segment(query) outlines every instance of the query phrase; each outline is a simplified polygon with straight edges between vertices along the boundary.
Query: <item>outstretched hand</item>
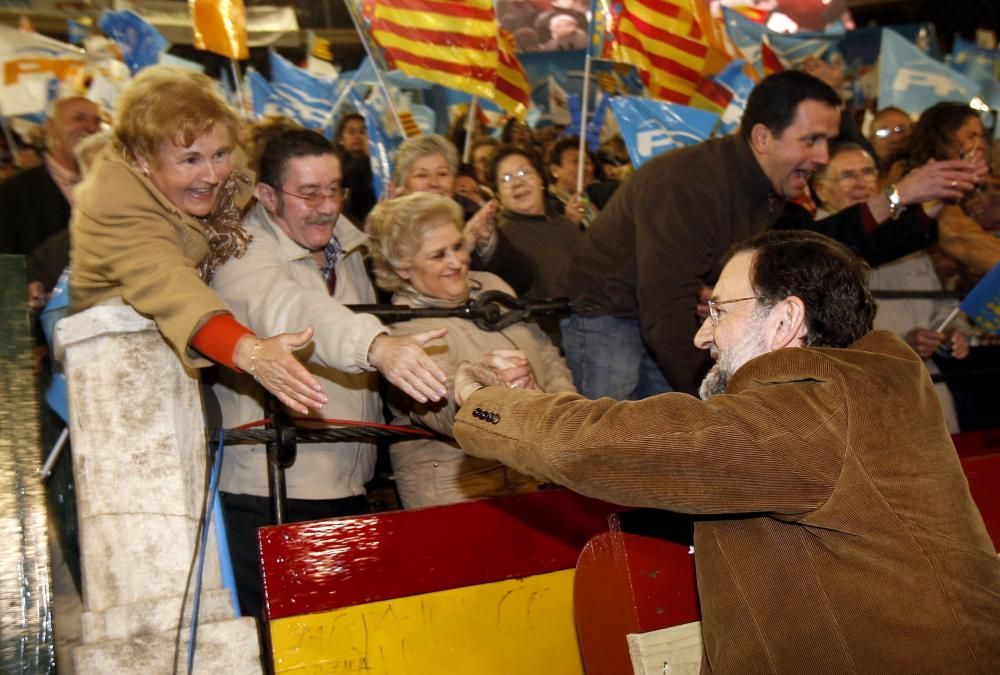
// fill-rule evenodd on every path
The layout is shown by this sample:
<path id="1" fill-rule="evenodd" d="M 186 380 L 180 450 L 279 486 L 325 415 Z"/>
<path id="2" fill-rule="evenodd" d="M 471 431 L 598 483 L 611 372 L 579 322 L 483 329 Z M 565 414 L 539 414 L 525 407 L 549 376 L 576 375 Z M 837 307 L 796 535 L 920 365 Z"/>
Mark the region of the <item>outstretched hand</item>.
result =
<path id="1" fill-rule="evenodd" d="M 941 200 L 958 200 L 977 186 L 986 176 L 989 170 L 988 166 L 982 158 L 932 161 L 909 172 L 896 183 L 903 204 L 910 205 Z M 941 210 L 939 205 L 929 215 L 936 217 L 936 211 Z"/>
<path id="2" fill-rule="evenodd" d="M 539 389 L 530 365 L 521 350 L 497 349 L 485 354 L 482 363 L 492 369 L 506 387 L 528 389 Z"/>
<path id="3" fill-rule="evenodd" d="M 419 402 L 438 401 L 447 395 L 445 384 L 447 376 L 422 347 L 429 342 L 444 336 L 448 330 L 442 328 L 406 336 L 379 335 L 373 341 L 369 350 L 369 363 L 381 373 L 388 381 Z"/>
<path id="4" fill-rule="evenodd" d="M 245 335 L 238 341 L 233 359 L 235 364 L 278 398 L 282 403 L 298 413 L 307 414 L 309 408 L 320 409 L 328 400 L 319 382 L 291 353 L 307 345 L 313 339 L 314 329 L 309 327 L 298 333 L 286 333 L 267 338 L 258 338 L 252 335 Z"/>
<path id="5" fill-rule="evenodd" d="M 487 386 L 503 386 L 503 383 L 493 370 L 481 363 L 462 362 L 458 367 L 455 374 L 454 385 L 455 398 L 457 405 L 461 406 L 475 391 Z"/>

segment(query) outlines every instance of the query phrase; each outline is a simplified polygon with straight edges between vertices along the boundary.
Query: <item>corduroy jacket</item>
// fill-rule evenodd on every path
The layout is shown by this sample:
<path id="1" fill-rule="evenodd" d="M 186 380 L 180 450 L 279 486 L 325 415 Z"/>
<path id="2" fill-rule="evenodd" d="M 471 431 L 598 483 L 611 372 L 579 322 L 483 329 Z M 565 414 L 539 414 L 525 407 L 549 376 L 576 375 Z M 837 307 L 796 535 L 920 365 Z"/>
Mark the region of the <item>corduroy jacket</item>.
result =
<path id="1" fill-rule="evenodd" d="M 704 402 L 685 394 L 669 393 L 639 401 L 587 400 L 571 394 L 549 395 L 491 387 L 475 392 L 457 413 L 454 436 L 469 454 L 500 460 L 518 470 L 614 503 L 714 516 L 695 524 L 695 554 L 704 641 L 703 673 L 1000 673 L 1000 561 L 974 503 L 927 373 L 918 356 L 896 336 L 875 330 L 847 349 L 786 348 L 757 357 L 738 370 L 724 393 Z"/>

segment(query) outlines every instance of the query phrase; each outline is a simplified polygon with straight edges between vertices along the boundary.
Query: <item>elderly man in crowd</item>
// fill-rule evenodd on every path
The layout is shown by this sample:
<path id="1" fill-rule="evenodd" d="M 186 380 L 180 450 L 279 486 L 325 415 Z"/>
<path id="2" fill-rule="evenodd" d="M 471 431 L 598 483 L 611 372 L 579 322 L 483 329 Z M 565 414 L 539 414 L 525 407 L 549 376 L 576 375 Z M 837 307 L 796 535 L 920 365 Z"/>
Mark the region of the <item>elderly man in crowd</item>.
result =
<path id="1" fill-rule="evenodd" d="M 0 228 L 0 253 L 28 255 L 49 238 L 65 231 L 69 223 L 74 189 L 81 179 L 74 151 L 80 141 L 99 130 L 101 125 L 100 106 L 81 96 L 70 96 L 58 99 L 50 104 L 44 128 L 46 136 L 46 150 L 43 163 L 19 173 L 0 184 L 0 212 L 4 220 Z M 33 277 L 30 292 L 33 304 L 39 306 L 44 303 L 45 284 Z M 68 242 L 61 245 L 64 255 L 64 264 L 53 266 L 60 271 L 68 260 Z"/>
<path id="2" fill-rule="evenodd" d="M 253 238 L 244 256 L 231 259 L 216 271 L 212 285 L 240 321 L 258 334 L 273 334 L 311 323 L 317 331 L 305 365 L 321 383 L 328 400 L 316 418 L 383 422 L 376 371 L 419 402 L 438 401 L 446 394 L 444 374 L 420 346 L 444 335 L 444 329 L 403 337 L 392 337 L 374 316 L 353 313 L 343 305 L 375 303 L 375 295 L 362 262 L 367 238 L 340 214 L 343 190 L 341 166 L 331 143 L 315 132 L 297 129 L 282 132 L 267 142 L 260 157 L 256 207 L 245 217 L 244 226 Z M 286 471 L 289 522 L 356 514 L 368 512 L 365 485 L 373 477 L 376 453 L 373 443 L 314 443 L 299 447 L 295 464 Z M 248 614 L 259 614 L 261 606 L 260 575 L 256 544 L 256 528 L 271 524 L 265 447 L 261 445 L 227 448 L 223 463 L 220 486 L 241 607 Z M 259 389 L 249 377 L 221 371 L 215 388 L 226 428 L 265 417 Z"/>
<path id="3" fill-rule="evenodd" d="M 955 300 L 913 297 L 880 299 L 874 323 L 876 328 L 893 332 L 903 339 L 924 359 L 928 369 L 933 374 L 941 372 L 931 357 L 944 344 L 952 357 L 963 359 L 969 355 L 969 342 L 966 333 L 955 328 L 968 328 L 963 319 L 953 318 L 951 325 L 942 331 L 936 328 L 946 319 L 957 304 Z M 859 145 L 848 142 L 838 144 L 831 149 L 829 163 L 814 178 L 813 185 L 820 208 L 818 214 L 829 215 L 869 199 L 878 192 L 878 171 L 874 158 Z M 939 292 L 943 289 L 928 252 L 921 250 L 879 266 L 873 272 L 870 284 L 876 291 L 908 291 Z M 958 417 L 952 395 L 946 383 L 940 382 L 935 385 L 949 431 L 954 434 L 959 431 Z"/>
<path id="4" fill-rule="evenodd" d="M 695 522 L 695 552 L 704 645 L 702 672 L 739 673 L 931 672 L 994 673 L 1000 665 L 1000 561 L 975 505 L 923 363 L 905 343 L 890 333 L 871 330 L 875 307 L 866 284 L 867 265 L 841 245 L 815 232 L 769 231 L 733 248 L 709 302 L 709 313 L 693 343 L 717 359 L 700 386 L 701 399 L 673 392 L 639 401 L 587 400 L 575 394 L 545 394 L 501 387 L 486 367 L 467 364 L 456 373 L 455 394 L 464 403 L 455 418 L 454 436 L 468 454 L 501 461 L 519 471 L 610 502 L 711 516 Z"/>

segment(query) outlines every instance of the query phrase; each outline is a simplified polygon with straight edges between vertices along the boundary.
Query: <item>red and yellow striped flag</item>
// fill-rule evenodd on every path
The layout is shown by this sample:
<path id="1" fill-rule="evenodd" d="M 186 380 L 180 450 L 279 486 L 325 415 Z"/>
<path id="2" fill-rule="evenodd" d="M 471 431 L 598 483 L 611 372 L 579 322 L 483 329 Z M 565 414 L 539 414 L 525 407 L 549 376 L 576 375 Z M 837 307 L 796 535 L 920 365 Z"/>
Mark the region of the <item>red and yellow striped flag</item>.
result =
<path id="1" fill-rule="evenodd" d="M 623 0 L 615 31 L 614 59 L 635 65 L 647 81 L 647 86 L 652 97 L 683 104 L 688 103 L 702 74 L 710 49 L 702 38 L 702 33 L 687 0 Z"/>
<path id="2" fill-rule="evenodd" d="M 493 99 L 495 103 L 515 117 L 522 120 L 525 118 L 530 101 L 531 89 L 527 74 L 515 52 L 515 44 L 512 33 L 500 28 L 498 47 L 499 45 L 498 64 L 495 92 Z"/>
<path id="3" fill-rule="evenodd" d="M 375 0 L 374 17 L 371 24 L 372 35 L 390 59 L 390 64 L 409 75 L 492 100 L 498 65 L 498 28 L 492 0 Z"/>
<path id="4" fill-rule="evenodd" d="M 194 34 L 194 46 L 198 49 L 206 50 L 234 59 L 249 59 L 244 2 L 240 0 L 189 0 Z"/>
<path id="5" fill-rule="evenodd" d="M 421 130 L 414 117 L 411 111 L 407 110 L 398 110 L 399 117 L 403 127 L 403 132 L 406 137 L 412 137 L 421 135 Z"/>

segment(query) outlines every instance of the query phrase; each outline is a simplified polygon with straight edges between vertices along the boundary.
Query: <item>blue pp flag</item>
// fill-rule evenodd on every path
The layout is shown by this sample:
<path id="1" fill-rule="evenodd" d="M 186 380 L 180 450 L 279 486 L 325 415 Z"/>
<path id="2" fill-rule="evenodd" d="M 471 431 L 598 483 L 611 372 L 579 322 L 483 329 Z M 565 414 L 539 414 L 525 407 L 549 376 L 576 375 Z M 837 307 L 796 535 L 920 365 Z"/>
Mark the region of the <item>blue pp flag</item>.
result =
<path id="1" fill-rule="evenodd" d="M 249 85 L 255 117 L 260 118 L 268 114 L 268 105 L 272 98 L 273 92 L 270 84 L 265 77 L 252 68 L 247 70 L 245 77 Z"/>
<path id="2" fill-rule="evenodd" d="M 995 83 L 998 76 L 997 70 L 1000 65 L 1000 50 L 987 50 L 959 37 L 955 37 L 950 64 L 954 70 L 984 86 L 988 83 Z"/>
<path id="3" fill-rule="evenodd" d="M 373 189 L 377 199 L 381 199 L 391 178 L 392 170 L 390 155 L 394 148 L 389 136 L 383 125 L 380 114 L 372 104 L 364 100 L 352 90 L 349 94 L 349 99 L 352 107 L 364 117 L 369 145 L 369 154 L 373 178 Z"/>
<path id="4" fill-rule="evenodd" d="M 159 64 L 160 53 L 169 48 L 170 44 L 154 27 L 137 14 L 131 10 L 113 11 L 105 9 L 101 14 L 98 24 L 102 31 L 113 39 L 119 45 L 123 59 L 133 76 L 144 67 Z"/>
<path id="5" fill-rule="evenodd" d="M 764 26 L 753 21 L 739 12 L 724 6 L 722 10 L 725 27 L 730 39 L 743 57 L 745 61 L 755 67 L 759 74 L 763 74 L 763 68 L 761 60 L 761 45 L 765 32 Z"/>
<path id="6" fill-rule="evenodd" d="M 739 127 L 747 102 L 748 97 L 755 84 L 753 80 L 744 73 L 744 62 L 737 59 L 726 65 L 713 79 L 733 94 L 721 116 L 720 123 L 720 132 L 724 135 L 731 133 Z"/>
<path id="7" fill-rule="evenodd" d="M 611 106 L 634 167 L 638 168 L 646 161 L 658 154 L 683 146 L 696 144 L 708 139 L 719 118 L 717 114 L 681 105 L 634 97 L 616 97 L 611 99 Z"/>
<path id="8" fill-rule="evenodd" d="M 927 55 L 916 46 L 892 30 L 883 29 L 879 65 L 879 107 L 895 106 L 911 114 L 919 114 L 936 103 L 943 101 L 955 101 L 968 102 L 981 91 L 977 83 Z"/>
<path id="9" fill-rule="evenodd" d="M 335 100 L 335 86 L 333 81 L 318 78 L 299 68 L 272 50 L 270 54 L 272 102 L 280 112 L 294 120 L 305 128 L 320 129 L 326 125 Z"/>
<path id="10" fill-rule="evenodd" d="M 844 36 L 844 30 L 838 32 L 815 33 L 803 32 L 786 34 L 770 31 L 766 31 L 766 39 L 772 50 L 786 69 L 793 69 L 799 67 L 808 57 L 814 57 L 824 60 L 829 60 L 836 50 L 836 45 Z"/>
<path id="11" fill-rule="evenodd" d="M 998 263 L 973 289 L 960 304 L 960 309 L 980 328 L 995 335 L 1000 335 L 1000 263 Z"/>

